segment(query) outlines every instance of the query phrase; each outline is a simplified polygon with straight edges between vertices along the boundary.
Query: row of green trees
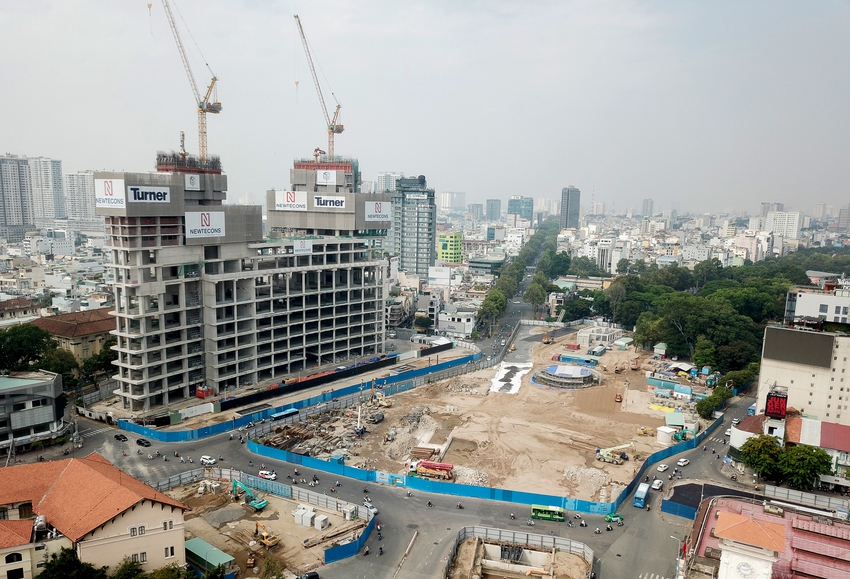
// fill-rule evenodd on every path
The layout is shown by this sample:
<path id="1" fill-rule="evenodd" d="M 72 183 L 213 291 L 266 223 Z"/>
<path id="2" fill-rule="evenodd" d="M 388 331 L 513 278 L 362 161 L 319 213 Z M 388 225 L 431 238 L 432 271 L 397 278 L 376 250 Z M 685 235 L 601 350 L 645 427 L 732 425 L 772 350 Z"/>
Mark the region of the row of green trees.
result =
<path id="1" fill-rule="evenodd" d="M 761 435 L 748 439 L 741 447 L 741 461 L 763 478 L 781 484 L 786 483 L 793 488 L 808 491 L 815 487 L 821 475 L 832 474 L 832 462 L 828 453 L 821 448 L 805 445 L 782 446 L 774 436 Z"/>
<path id="2" fill-rule="evenodd" d="M 5 371 L 47 370 L 62 375 L 64 390 L 75 390 L 81 378 L 84 383 L 97 383 L 115 371 L 112 363 L 117 357 L 117 353 L 110 348 L 116 343 L 114 338 L 107 340 L 99 353 L 86 359 L 81 365 L 71 353 L 58 347 L 50 333 L 32 324 L 22 324 L 0 330 L 0 370 Z"/>
<path id="3" fill-rule="evenodd" d="M 696 411 L 702 418 L 707 419 L 711 418 L 715 409 L 719 407 L 727 400 L 733 396 L 732 390 L 724 386 L 718 386 L 713 391 L 711 395 L 697 402 L 696 407 Z"/>
<path id="4" fill-rule="evenodd" d="M 80 561 L 76 552 L 72 549 L 63 548 L 59 553 L 53 553 L 46 563 L 39 575 L 39 579 L 197 579 L 197 575 L 193 571 L 182 568 L 174 564 L 159 568 L 149 572 L 144 571 L 141 563 L 135 562 L 126 557 L 112 574 L 107 567 L 96 567 L 91 564 Z M 267 557 L 264 563 L 261 579 L 282 579 L 285 575 L 283 566 L 273 557 Z M 225 570 L 219 566 L 204 575 L 204 579 L 225 579 Z"/>

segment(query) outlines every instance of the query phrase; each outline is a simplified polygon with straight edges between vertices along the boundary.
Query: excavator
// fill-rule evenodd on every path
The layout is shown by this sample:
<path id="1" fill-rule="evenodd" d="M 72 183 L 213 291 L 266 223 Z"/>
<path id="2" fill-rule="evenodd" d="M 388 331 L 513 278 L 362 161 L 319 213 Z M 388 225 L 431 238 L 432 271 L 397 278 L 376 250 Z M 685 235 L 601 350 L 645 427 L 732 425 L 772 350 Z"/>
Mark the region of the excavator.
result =
<path id="1" fill-rule="evenodd" d="M 620 465 L 625 461 L 629 460 L 628 456 L 622 449 L 633 447 L 634 443 L 628 443 L 609 448 L 601 449 L 597 449 L 596 456 L 597 460 L 615 464 L 616 465 Z M 618 454 L 616 454 L 616 451 L 623 451 Z"/>
<path id="2" fill-rule="evenodd" d="M 250 501 L 246 500 L 246 503 L 257 512 L 260 511 L 268 505 L 268 500 L 256 497 L 248 487 L 239 481 L 233 480 L 232 483 L 232 495 L 235 501 L 239 499 L 239 490 L 244 491 Z"/>
<path id="3" fill-rule="evenodd" d="M 279 539 L 277 535 L 270 532 L 268 530 L 261 522 L 255 522 L 255 536 L 259 536 L 259 542 L 264 545 L 267 549 L 271 549 L 279 544 Z M 261 528 L 263 532 L 259 532 Z"/>
<path id="4" fill-rule="evenodd" d="M 378 406 L 387 408 L 392 407 L 392 401 L 388 400 L 382 392 L 372 389 L 372 402 Z"/>

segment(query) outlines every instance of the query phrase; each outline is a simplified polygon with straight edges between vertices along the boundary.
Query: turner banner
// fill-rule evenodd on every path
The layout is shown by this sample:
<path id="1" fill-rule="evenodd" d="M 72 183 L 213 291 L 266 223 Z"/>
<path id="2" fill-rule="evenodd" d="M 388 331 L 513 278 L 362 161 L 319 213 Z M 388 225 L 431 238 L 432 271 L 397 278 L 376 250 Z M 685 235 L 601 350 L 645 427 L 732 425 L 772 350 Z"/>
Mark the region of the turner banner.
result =
<path id="1" fill-rule="evenodd" d="M 225 212 L 189 212 L 185 213 L 185 234 L 187 238 L 221 237 L 225 235 Z"/>
<path id="2" fill-rule="evenodd" d="M 388 202 L 365 202 L 365 221 L 390 221 L 390 212 L 391 204 Z"/>

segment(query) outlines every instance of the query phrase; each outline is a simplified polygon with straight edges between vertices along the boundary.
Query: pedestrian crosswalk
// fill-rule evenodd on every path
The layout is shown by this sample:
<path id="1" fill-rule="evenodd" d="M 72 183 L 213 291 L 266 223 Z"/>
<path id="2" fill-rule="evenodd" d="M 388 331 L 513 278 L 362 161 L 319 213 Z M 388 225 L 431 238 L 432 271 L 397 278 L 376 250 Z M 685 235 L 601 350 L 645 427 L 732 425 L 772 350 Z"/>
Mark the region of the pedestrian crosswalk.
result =
<path id="1" fill-rule="evenodd" d="M 639 575 L 639 579 L 672 579 L 660 574 L 652 573 L 642 573 Z"/>
<path id="2" fill-rule="evenodd" d="M 719 444 L 723 444 L 726 440 L 725 438 L 721 437 L 711 437 L 703 441 L 704 445 L 705 444 L 709 442 L 714 442 Z"/>
<path id="3" fill-rule="evenodd" d="M 96 435 L 114 430 L 114 428 L 110 427 L 105 427 L 100 429 L 92 430 L 87 430 L 82 432 L 80 436 L 83 438 L 89 438 Z"/>

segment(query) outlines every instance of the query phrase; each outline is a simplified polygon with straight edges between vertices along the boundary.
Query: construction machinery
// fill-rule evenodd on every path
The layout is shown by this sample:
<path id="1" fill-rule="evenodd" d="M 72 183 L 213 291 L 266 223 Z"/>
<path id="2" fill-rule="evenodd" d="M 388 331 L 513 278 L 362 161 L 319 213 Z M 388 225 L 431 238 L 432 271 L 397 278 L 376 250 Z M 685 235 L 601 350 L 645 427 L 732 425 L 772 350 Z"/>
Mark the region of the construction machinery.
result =
<path id="1" fill-rule="evenodd" d="M 695 430 L 686 429 L 682 429 L 684 430 L 674 433 L 674 440 L 679 441 L 687 440 L 687 434 L 690 433 L 692 438 L 695 438 L 696 434 Z"/>
<path id="2" fill-rule="evenodd" d="M 174 18 L 168 0 L 162 0 L 163 5 L 188 78 L 194 95 L 197 107 L 199 139 L 199 160 L 202 168 L 205 164 L 207 159 L 207 142 L 206 113 L 219 114 L 222 109 L 222 104 L 216 100 L 210 100 L 215 90 L 217 78 L 209 66 L 205 63 L 212 77 L 211 81 L 203 98 L 201 97 Z"/>
<path id="3" fill-rule="evenodd" d="M 337 100 L 333 92 L 331 92 L 333 98 L 336 103 L 336 108 L 332 119 L 330 118 L 317 74 L 315 68 L 312 55 L 298 15 L 294 15 L 300 35 L 314 83 L 317 91 L 324 118 L 326 122 L 328 135 L 328 142 L 327 155 L 332 162 L 335 154 L 334 147 L 334 138 L 335 134 L 341 134 L 344 130 L 344 126 L 338 122 L 341 106 Z M 316 154 L 316 159 L 318 162 L 318 157 Z"/>
<path id="4" fill-rule="evenodd" d="M 424 460 L 420 460 L 411 462 L 409 473 L 410 476 L 415 476 L 443 480 L 453 480 L 453 465 L 446 463 L 440 463 Z"/>
<path id="5" fill-rule="evenodd" d="M 392 401 L 388 400 L 384 394 L 384 393 L 373 389 L 371 401 L 378 406 L 386 408 L 392 407 Z"/>
<path id="6" fill-rule="evenodd" d="M 632 360 L 630 368 L 632 369 L 630 370 L 637 371 L 639 368 L 639 363 L 637 359 L 633 359 L 635 360 Z"/>
<path id="7" fill-rule="evenodd" d="M 257 521 L 255 524 L 255 531 L 254 535 L 259 537 L 258 539 L 260 543 L 264 545 L 267 549 L 271 549 L 279 544 L 279 539 L 277 535 L 270 532 L 268 530 L 263 524 Z M 263 532 L 259 532 L 261 528 Z"/>
<path id="8" fill-rule="evenodd" d="M 597 460 L 619 465 L 628 460 L 628 456 L 622 449 L 633 447 L 633 443 L 628 443 L 609 448 L 601 449 L 597 449 L 596 454 Z M 619 454 L 616 453 L 620 450 Z"/>
<path id="9" fill-rule="evenodd" d="M 642 426 L 637 429 L 637 434 L 642 435 L 650 435 L 650 436 L 655 434 L 654 430 L 644 426 Z"/>
<path id="10" fill-rule="evenodd" d="M 554 343 L 554 339 L 552 338 L 548 332 L 546 333 L 545 333 L 543 338 L 542 341 L 543 344 L 550 344 Z"/>
<path id="11" fill-rule="evenodd" d="M 246 503 L 257 512 L 260 511 L 268 505 L 268 501 L 266 499 L 262 499 L 255 496 L 249 487 L 238 481 L 234 480 L 232 482 L 232 495 L 234 500 L 239 500 L 239 490 L 241 489 L 247 495 Z"/>

